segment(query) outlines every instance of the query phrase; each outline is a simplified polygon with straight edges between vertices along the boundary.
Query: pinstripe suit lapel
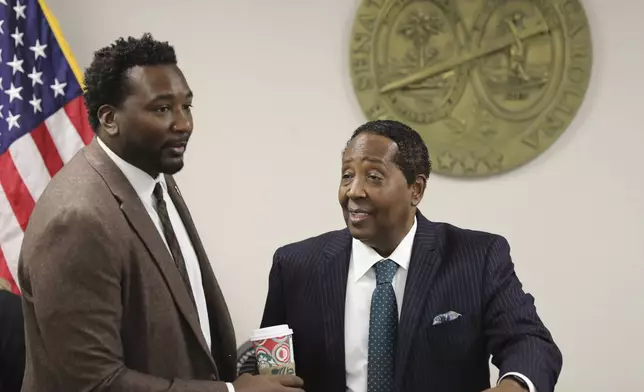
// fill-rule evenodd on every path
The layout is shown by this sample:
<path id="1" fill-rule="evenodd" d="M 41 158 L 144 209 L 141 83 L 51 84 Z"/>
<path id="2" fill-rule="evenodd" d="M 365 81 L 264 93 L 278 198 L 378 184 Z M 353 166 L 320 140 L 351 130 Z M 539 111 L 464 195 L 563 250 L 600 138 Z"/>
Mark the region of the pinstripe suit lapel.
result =
<path id="1" fill-rule="evenodd" d="M 404 295 L 399 328 L 399 334 L 396 361 L 396 387 L 400 390 L 410 351 L 415 339 L 416 333 L 433 280 L 440 262 L 439 240 L 436 231 L 436 225 L 427 220 L 419 211 L 417 215 L 418 226 L 413 245 L 409 271 Z"/>
<path id="2" fill-rule="evenodd" d="M 324 252 L 324 259 L 320 267 L 319 291 L 321 297 L 327 360 L 334 368 L 330 369 L 329 377 L 338 378 L 344 380 L 343 385 L 346 385 L 345 356 L 344 330 L 346 289 L 351 248 L 351 237 L 348 230 L 343 230 L 326 245 Z"/>

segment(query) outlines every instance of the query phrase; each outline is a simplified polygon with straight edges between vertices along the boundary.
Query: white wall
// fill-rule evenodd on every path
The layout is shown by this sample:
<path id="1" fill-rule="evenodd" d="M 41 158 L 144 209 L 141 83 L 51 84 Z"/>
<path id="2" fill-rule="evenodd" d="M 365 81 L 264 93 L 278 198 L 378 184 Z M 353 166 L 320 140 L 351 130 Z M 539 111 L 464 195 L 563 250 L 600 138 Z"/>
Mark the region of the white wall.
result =
<path id="1" fill-rule="evenodd" d="M 195 131 L 184 170 L 178 177 L 230 306 L 240 342 L 260 321 L 272 253 L 280 245 L 343 226 L 336 200 L 340 152 L 351 131 L 365 120 L 355 100 L 348 75 L 347 41 L 357 0 L 181 0 L 111 0 L 47 0 L 82 68 L 89 64 L 93 51 L 120 36 L 152 32 L 157 38 L 172 41 L 178 52 L 180 63 L 195 92 Z M 644 202 L 644 182 L 640 154 L 644 146 L 642 118 L 644 13 L 644 1 L 584 0 L 594 39 L 594 69 L 586 101 L 568 131 L 541 157 L 517 171 L 488 180 L 462 181 L 432 176 L 421 209 L 431 219 L 501 233 L 509 239 L 520 278 L 537 299 L 538 310 L 564 353 L 564 366 L 557 391 L 644 390 Z"/>

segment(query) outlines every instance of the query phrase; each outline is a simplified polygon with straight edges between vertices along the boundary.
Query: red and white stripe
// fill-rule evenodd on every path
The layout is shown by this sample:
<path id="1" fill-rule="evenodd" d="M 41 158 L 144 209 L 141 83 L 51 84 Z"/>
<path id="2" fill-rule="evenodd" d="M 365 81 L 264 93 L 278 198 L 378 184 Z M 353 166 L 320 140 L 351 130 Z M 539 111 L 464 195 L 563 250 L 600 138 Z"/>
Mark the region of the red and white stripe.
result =
<path id="1" fill-rule="evenodd" d="M 53 176 L 85 145 L 92 141 L 93 133 L 89 126 L 82 95 L 69 102 L 62 108 L 46 119 L 44 123 L 14 142 L 4 154 L 0 155 L 0 278 L 4 275 L 5 264 L 17 284 L 17 266 L 23 235 L 36 202 Z M 14 285 L 13 290 L 18 290 Z"/>

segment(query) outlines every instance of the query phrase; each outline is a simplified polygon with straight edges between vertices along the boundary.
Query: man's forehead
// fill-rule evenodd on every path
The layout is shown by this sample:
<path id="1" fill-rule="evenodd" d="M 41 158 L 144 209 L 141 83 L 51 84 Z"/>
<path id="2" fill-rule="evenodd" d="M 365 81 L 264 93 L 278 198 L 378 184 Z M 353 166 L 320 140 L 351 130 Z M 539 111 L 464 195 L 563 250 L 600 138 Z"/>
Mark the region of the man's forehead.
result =
<path id="1" fill-rule="evenodd" d="M 395 142 L 384 136 L 366 133 L 364 133 L 356 137 L 349 145 L 345 152 L 344 157 L 346 159 L 351 157 L 362 158 L 379 158 L 384 160 L 393 158 L 397 151 L 397 146 Z"/>
<path id="2" fill-rule="evenodd" d="M 161 93 L 177 93 L 182 92 L 186 94 L 190 91 L 183 74 L 176 65 L 153 65 L 151 66 L 135 66 L 128 71 L 127 75 L 132 88 L 136 91 L 155 95 Z"/>

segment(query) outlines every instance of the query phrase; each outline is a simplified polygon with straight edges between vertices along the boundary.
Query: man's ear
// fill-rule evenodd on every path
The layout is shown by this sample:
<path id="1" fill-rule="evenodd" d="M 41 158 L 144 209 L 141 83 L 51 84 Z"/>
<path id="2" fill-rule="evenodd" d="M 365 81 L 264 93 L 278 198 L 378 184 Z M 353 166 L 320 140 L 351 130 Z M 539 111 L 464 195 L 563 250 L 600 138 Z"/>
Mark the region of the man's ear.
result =
<path id="1" fill-rule="evenodd" d="M 117 119 L 118 115 L 115 108 L 111 105 L 101 105 L 98 110 L 97 113 L 100 125 L 105 131 L 105 132 L 111 136 L 118 135 L 119 131 Z"/>
<path id="2" fill-rule="evenodd" d="M 412 204 L 415 208 L 420 203 L 424 195 L 425 190 L 427 185 L 427 176 L 420 174 L 416 176 L 415 183 L 411 185 L 412 195 Z"/>

